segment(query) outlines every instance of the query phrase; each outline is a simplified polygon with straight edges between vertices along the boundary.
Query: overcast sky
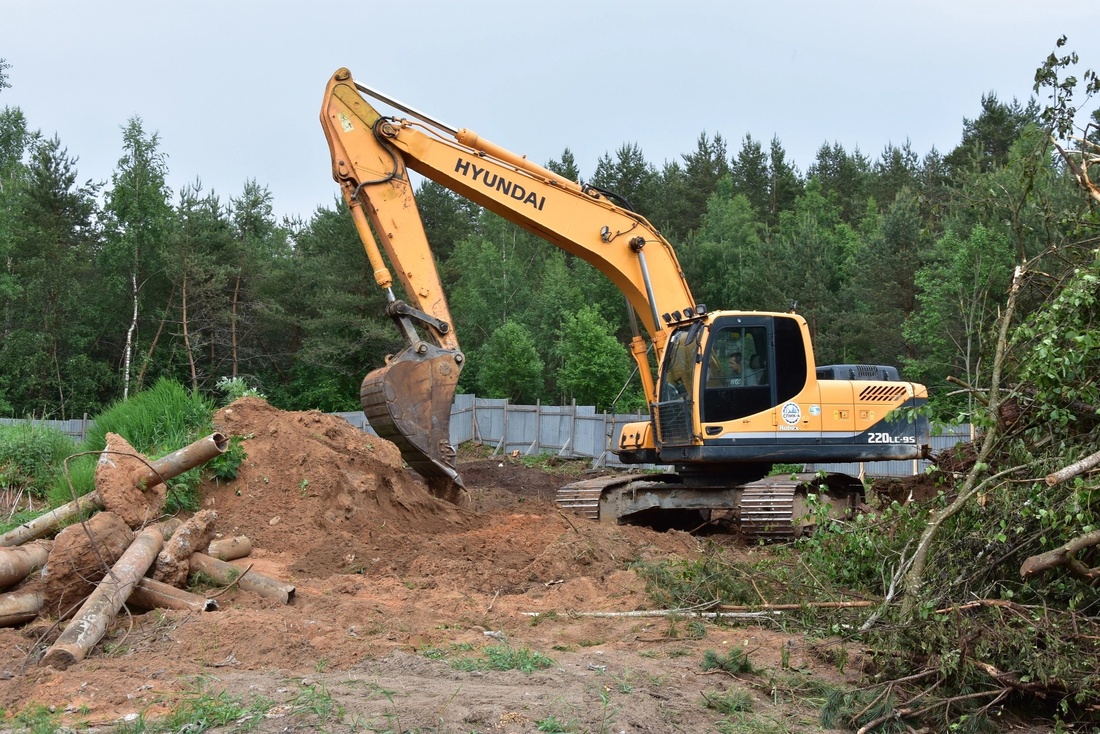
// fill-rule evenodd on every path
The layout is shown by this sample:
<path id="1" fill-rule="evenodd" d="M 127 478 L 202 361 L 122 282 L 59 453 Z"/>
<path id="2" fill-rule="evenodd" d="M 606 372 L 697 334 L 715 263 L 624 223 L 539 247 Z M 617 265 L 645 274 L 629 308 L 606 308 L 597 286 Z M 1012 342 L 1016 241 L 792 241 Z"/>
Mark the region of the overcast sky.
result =
<path id="1" fill-rule="evenodd" d="M 0 0 L 0 58 L 7 59 L 10 88 L 0 91 L 0 105 L 21 108 L 32 128 L 57 137 L 78 161 L 79 178 L 107 182 L 121 154 L 122 129 L 134 115 L 161 140 L 174 192 L 197 179 L 227 202 L 251 178 L 271 190 L 277 215 L 310 215 L 337 195 L 324 136 L 317 120 L 325 83 L 336 68 L 347 66 L 356 79 L 455 127 L 463 127 L 542 164 L 571 148 L 586 179 L 602 155 L 634 142 L 657 167 L 694 150 L 700 132 L 723 135 L 733 155 L 747 133 L 765 144 L 777 135 L 792 162 L 804 173 L 823 143 L 837 143 L 876 158 L 887 144 L 910 144 L 922 156 L 934 147 L 946 154 L 959 142 L 964 119 L 978 116 L 982 94 L 993 91 L 1004 101 L 1029 98 L 1034 72 L 1064 33 L 1086 68 L 1100 69 L 1100 3 L 1095 0 L 870 0 L 827 2 L 816 0 L 660 0 L 541 0 L 362 0 L 342 3 L 242 0 L 130 1 Z"/>

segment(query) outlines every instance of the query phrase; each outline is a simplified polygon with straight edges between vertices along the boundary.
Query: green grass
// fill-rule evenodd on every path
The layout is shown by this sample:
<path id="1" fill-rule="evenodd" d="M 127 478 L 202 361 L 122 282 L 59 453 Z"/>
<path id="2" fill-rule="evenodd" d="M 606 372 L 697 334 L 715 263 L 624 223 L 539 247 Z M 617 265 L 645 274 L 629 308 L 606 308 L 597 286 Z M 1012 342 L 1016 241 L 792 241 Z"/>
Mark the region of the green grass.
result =
<path id="1" fill-rule="evenodd" d="M 52 734 L 60 729 L 59 716 L 43 705 L 32 703 L 10 717 L 3 717 L 2 722 L 5 728 L 15 732 L 31 734 Z"/>
<path id="2" fill-rule="evenodd" d="M 4 476 L 36 476 L 35 485 L 47 504 L 33 512 L 20 512 L 0 526 L 0 533 L 32 519 L 42 512 L 67 503 L 93 490 L 98 457 L 105 447 L 107 432 L 120 435 L 149 460 L 155 460 L 189 445 L 213 433 L 214 402 L 171 381 L 161 379 L 151 388 L 113 405 L 95 418 L 85 440 L 76 446 L 59 432 L 24 425 L 12 426 L 13 431 L 0 431 L 0 488 L 5 487 Z M 198 489 L 205 474 L 221 482 L 233 479 L 246 456 L 241 437 L 230 437 L 229 448 L 225 453 L 168 481 L 168 494 L 164 510 L 167 514 L 198 509 Z M 22 457 L 19 462 L 3 460 L 5 455 Z"/>
<path id="3" fill-rule="evenodd" d="M 201 395 L 187 390 L 179 383 L 162 379 L 151 388 L 116 403 L 95 418 L 86 438 L 76 449 L 77 456 L 68 462 L 69 481 L 60 476 L 49 492 L 50 502 L 54 507 L 72 500 L 74 492 L 78 497 L 94 489 L 94 474 L 98 455 L 106 446 L 106 433 L 121 435 L 138 451 L 150 459 L 156 459 L 184 447 L 213 432 L 212 420 L 215 404 Z M 170 490 L 166 511 L 197 510 L 196 490 L 201 480 L 201 471 L 197 467 L 167 482 Z"/>
<path id="4" fill-rule="evenodd" d="M 537 670 L 551 667 L 555 664 L 554 660 L 540 653 L 532 651 L 527 648 L 513 648 L 508 644 L 490 646 L 483 649 L 480 657 L 476 658 L 465 657 L 456 659 L 451 662 L 452 668 L 467 672 L 486 670 L 495 670 L 499 671 L 518 670 L 528 674 Z"/>
<path id="5" fill-rule="evenodd" d="M 272 708 L 273 702 L 258 695 L 249 699 L 231 695 L 225 692 L 211 693 L 198 689 L 185 698 L 166 717 L 147 719 L 142 714 L 134 721 L 121 724 L 114 729 L 115 734 L 155 734 L 181 732 L 195 734 L 230 725 L 235 732 L 247 732 L 255 729 L 262 723 L 264 714 Z"/>
<path id="6" fill-rule="evenodd" d="M 568 734 L 581 731 L 576 720 L 567 721 L 563 721 L 554 716 L 550 716 L 535 722 L 537 731 L 555 734 Z"/>

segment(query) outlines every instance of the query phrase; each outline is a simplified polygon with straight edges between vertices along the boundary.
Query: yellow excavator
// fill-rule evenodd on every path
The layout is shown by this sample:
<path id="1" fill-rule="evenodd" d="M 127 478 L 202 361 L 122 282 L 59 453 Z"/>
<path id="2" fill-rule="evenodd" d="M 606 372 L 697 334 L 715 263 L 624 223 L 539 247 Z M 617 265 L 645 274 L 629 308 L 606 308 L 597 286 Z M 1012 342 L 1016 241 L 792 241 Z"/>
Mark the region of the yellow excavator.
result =
<path id="1" fill-rule="evenodd" d="M 623 291 L 637 328 L 628 348 L 637 363 L 651 418 L 624 426 L 612 448 L 623 463 L 668 465 L 673 472 L 603 477 L 564 487 L 557 497 L 560 506 L 605 522 L 650 521 L 670 513 L 726 511 L 748 536 L 786 538 L 798 533 L 821 509 L 841 513 L 855 506 L 862 494 L 862 482 L 846 475 L 767 475 L 772 465 L 919 459 L 928 453 L 928 423 L 919 409 L 928 399 L 924 386 L 899 379 L 896 368 L 878 365 L 816 365 L 806 320 L 792 312 L 713 311 L 695 301 L 671 245 L 644 218 L 613 193 L 571 181 L 465 129 L 457 129 L 362 84 L 342 67 L 328 81 L 320 117 L 330 148 L 333 176 L 341 189 L 392 317 L 408 345 L 362 380 L 362 407 L 373 429 L 397 445 L 408 465 L 425 478 L 435 495 L 461 505 L 468 500 L 449 439 L 450 410 L 464 358 L 415 199 L 410 170 L 478 204 L 593 265 Z M 367 97 L 400 111 L 401 117 L 380 114 Z M 403 288 L 404 300 L 395 296 L 390 266 Z"/>

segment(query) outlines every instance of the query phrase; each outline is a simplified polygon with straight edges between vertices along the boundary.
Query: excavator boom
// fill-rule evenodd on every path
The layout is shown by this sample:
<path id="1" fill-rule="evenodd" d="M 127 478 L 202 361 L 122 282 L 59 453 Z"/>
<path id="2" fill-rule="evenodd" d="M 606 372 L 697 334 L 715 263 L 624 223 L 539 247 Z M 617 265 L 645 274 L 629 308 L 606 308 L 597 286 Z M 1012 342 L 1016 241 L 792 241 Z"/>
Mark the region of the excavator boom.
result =
<path id="1" fill-rule="evenodd" d="M 409 169 L 443 185 L 594 265 L 620 288 L 646 328 L 659 356 L 667 338 L 666 321 L 699 313 L 671 246 L 642 216 L 617 206 L 596 189 L 586 188 L 487 141 L 471 131 L 450 127 L 354 81 L 347 69 L 339 69 L 328 82 L 320 117 L 330 148 L 334 179 L 339 183 L 378 282 L 391 302 L 389 309 L 408 346 L 366 377 L 360 393 L 371 426 L 398 445 L 407 463 L 436 484 L 440 494 L 454 494 L 458 478 L 448 437 L 449 409 L 463 361 L 448 305 L 416 205 Z M 656 395 L 645 343 L 639 335 L 631 346 L 648 398 Z M 365 94 L 397 107 L 419 122 L 383 116 L 364 98 Z M 390 265 L 403 289 L 405 301 L 395 297 Z"/>

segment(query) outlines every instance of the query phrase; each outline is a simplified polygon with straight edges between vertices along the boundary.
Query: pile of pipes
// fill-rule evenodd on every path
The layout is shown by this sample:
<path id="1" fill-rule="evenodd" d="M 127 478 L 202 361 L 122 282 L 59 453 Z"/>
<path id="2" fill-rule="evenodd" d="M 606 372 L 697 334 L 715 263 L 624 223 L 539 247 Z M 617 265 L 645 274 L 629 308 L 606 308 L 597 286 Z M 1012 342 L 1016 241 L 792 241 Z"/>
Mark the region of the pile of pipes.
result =
<path id="1" fill-rule="evenodd" d="M 0 535 L 0 591 L 14 589 L 0 596 L 0 626 L 17 626 L 45 616 L 68 624 L 42 657 L 42 663 L 63 670 L 86 657 L 124 606 L 142 611 L 158 608 L 216 611 L 218 602 L 183 589 L 192 574 L 201 574 L 212 584 L 237 586 L 290 604 L 295 588 L 228 562 L 249 555 L 252 543 L 245 537 L 216 538 L 216 513 L 205 509 L 185 521 L 175 518 L 161 519 L 167 491 L 165 482 L 224 453 L 229 446 L 226 437 L 217 432 L 154 462 L 146 459 L 122 437 L 109 433 L 95 471 L 95 491 Z"/>

